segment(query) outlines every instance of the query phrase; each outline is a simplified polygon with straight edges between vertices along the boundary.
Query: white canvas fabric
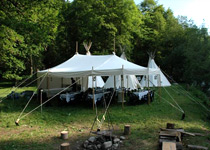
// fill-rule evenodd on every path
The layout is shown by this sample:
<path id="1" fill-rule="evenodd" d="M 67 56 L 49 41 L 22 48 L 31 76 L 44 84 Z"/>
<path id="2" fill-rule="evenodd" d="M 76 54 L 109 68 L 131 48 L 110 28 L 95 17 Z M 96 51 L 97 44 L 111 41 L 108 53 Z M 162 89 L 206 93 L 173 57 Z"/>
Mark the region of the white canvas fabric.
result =
<path id="1" fill-rule="evenodd" d="M 171 86 L 170 82 L 167 79 L 164 74 L 160 71 L 160 78 L 159 75 L 149 75 L 149 87 L 154 87 L 163 86 L 161 87 Z M 150 56 L 148 64 L 148 68 L 158 69 L 160 70 L 156 63 L 155 64 L 154 58 L 153 60 Z M 142 87 L 148 87 L 148 82 L 147 77 L 144 76 L 141 81 L 140 83 Z M 159 78 L 160 80 L 162 82 L 159 82 Z"/>
<path id="2" fill-rule="evenodd" d="M 76 77 L 95 76 L 99 76 L 120 75 L 140 75 L 155 74 L 159 74 L 159 70 L 157 69 L 149 69 L 145 67 L 140 66 L 125 60 L 115 55 L 87 55 L 75 54 L 73 57 L 61 64 L 52 68 L 45 70 L 40 71 L 38 72 L 38 76 L 43 75 L 41 74 L 47 73 L 51 76 L 63 77 L 65 78 Z"/>
<path id="3" fill-rule="evenodd" d="M 105 84 L 101 76 L 96 76 L 94 82 L 92 82 L 92 76 L 88 76 L 90 77 L 82 77 L 81 83 L 80 81 L 81 87 L 82 89 L 80 90 L 85 91 L 89 88 L 96 87 L 101 87 L 101 89 L 104 85 Z"/>
<path id="4" fill-rule="evenodd" d="M 124 84 L 123 84 L 125 88 L 127 88 L 131 89 L 131 90 L 140 88 L 141 86 L 135 75 L 124 75 Z M 114 76 L 109 76 L 109 77 L 106 82 L 104 87 L 107 88 L 114 88 Z M 116 81 L 116 88 L 121 88 L 121 83 L 122 85 L 121 81 L 122 83 L 121 76 L 119 75 L 115 77 Z M 123 52 L 121 56 L 119 57 L 127 61 L 127 59 L 124 52 Z"/>
<path id="5" fill-rule="evenodd" d="M 127 88 L 131 89 L 131 90 L 140 88 L 141 87 L 140 84 L 136 78 L 135 75 L 124 75 L 124 84 L 123 84 L 125 88 Z M 114 88 L 114 76 L 109 76 L 109 77 L 106 82 L 104 86 L 104 88 Z M 116 81 L 116 86 L 117 90 L 119 88 L 121 88 L 122 80 L 121 81 L 121 76 L 118 75 L 115 77 Z"/>

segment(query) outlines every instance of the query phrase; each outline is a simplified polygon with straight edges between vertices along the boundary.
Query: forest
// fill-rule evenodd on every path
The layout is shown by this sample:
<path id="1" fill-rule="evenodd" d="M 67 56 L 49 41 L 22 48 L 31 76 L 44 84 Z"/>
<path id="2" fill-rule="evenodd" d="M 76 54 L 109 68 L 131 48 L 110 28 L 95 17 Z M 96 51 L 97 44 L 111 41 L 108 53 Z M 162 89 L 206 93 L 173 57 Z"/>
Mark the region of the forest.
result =
<path id="1" fill-rule="evenodd" d="M 76 45 L 76 41 L 79 41 L 79 54 L 85 54 L 85 49 L 82 42 L 92 42 L 91 53 L 96 55 L 101 54 L 112 54 L 115 46 L 118 57 L 122 52 L 120 47 L 124 47 L 127 56 L 130 61 L 143 66 L 147 66 L 148 58 L 148 53 L 155 53 L 155 60 L 160 67 L 177 82 L 195 85 L 207 90 L 210 85 L 210 37 L 207 29 L 204 24 L 200 27 L 196 26 L 193 21 L 184 16 L 175 17 L 172 9 L 167 9 L 154 0 L 145 0 L 141 3 L 136 5 L 133 0 L 76 0 L 72 1 L 64 0 L 35 0 L 31 1 L 25 0 L 0 0 L 0 80 L 19 81 L 40 70 L 52 67 L 72 57 L 75 53 Z"/>

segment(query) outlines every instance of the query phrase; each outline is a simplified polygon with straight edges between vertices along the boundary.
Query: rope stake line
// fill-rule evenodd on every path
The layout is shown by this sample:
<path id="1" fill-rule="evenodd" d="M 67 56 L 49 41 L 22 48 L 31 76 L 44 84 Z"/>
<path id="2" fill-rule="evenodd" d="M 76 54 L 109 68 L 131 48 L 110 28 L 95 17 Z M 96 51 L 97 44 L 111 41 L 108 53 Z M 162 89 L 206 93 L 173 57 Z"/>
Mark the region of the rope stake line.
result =
<path id="1" fill-rule="evenodd" d="M 192 95 L 187 91 L 173 79 L 167 74 L 162 70 L 161 70 L 164 74 L 174 82 L 178 84 L 176 85 L 178 86 L 183 90 L 183 94 L 186 94 L 188 98 L 196 103 L 201 105 L 206 111 L 210 112 L 210 110 L 201 103 L 200 102 L 195 100 L 196 99 L 192 97 L 194 96 Z"/>
<path id="2" fill-rule="evenodd" d="M 27 78 L 23 81 L 17 86 L 15 88 L 14 86 L 10 89 L 9 89 L 4 92 L 0 94 L 1 95 L 8 92 L 9 90 L 9 94 L 12 90 L 13 91 L 15 92 L 18 87 L 19 87 L 24 83 L 34 76 L 37 72 L 34 73 L 34 74 Z M 2 98 L 2 100 L 0 100 L 0 104 L 4 99 L 5 100 L 7 96 L 6 96 Z M 14 91 L 13 89 L 14 88 Z"/>
<path id="3" fill-rule="evenodd" d="M 19 120 L 22 114 L 25 110 L 27 106 L 28 106 L 32 99 L 35 94 L 35 92 L 33 92 L 33 94 L 29 100 L 20 114 L 18 118 Z M 37 91 L 44 80 L 46 76 L 48 73 L 45 74 L 45 75 L 38 86 L 36 90 L 36 93 Z"/>
<path id="4" fill-rule="evenodd" d="M 163 87 L 166 92 L 174 102 L 180 110 L 184 113 L 184 111 L 178 104 L 168 91 L 167 92 L 166 88 Z"/>
<path id="5" fill-rule="evenodd" d="M 67 89 L 81 80 L 81 78 L 72 84 L 68 86 L 62 90 L 52 97 L 47 100 L 43 103 L 32 110 L 21 117 L 18 118 L 19 120 L 25 117 L 30 114 L 34 111 L 48 102 L 61 93 Z"/>
<path id="6" fill-rule="evenodd" d="M 48 73 L 48 72 L 44 74 L 32 81 L 26 85 L 24 86 L 26 87 L 33 83 L 44 76 L 46 76 L 44 75 Z"/>
<path id="7" fill-rule="evenodd" d="M 97 120 L 99 128 L 99 130 L 102 126 L 106 118 L 106 115 L 112 100 L 113 96 L 115 92 L 115 90 L 114 90 L 108 104 L 103 115 L 100 122 L 99 118 L 98 120 L 98 116 L 97 115 Z"/>
<path id="8" fill-rule="evenodd" d="M 174 105 L 168 101 L 164 98 L 162 96 L 163 101 L 164 99 L 165 101 L 166 102 L 173 107 L 179 111 L 183 113 L 184 113 L 184 112 Z M 160 95 L 156 93 L 157 96 L 162 97 Z"/>

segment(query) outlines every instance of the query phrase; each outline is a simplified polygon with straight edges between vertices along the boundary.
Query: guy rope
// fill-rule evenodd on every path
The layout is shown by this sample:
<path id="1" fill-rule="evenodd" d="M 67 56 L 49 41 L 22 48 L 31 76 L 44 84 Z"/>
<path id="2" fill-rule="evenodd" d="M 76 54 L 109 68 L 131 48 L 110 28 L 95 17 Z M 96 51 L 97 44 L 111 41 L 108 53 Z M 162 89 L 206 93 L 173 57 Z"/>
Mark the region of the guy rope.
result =
<path id="1" fill-rule="evenodd" d="M 20 114 L 18 118 L 15 122 L 16 125 L 19 125 L 19 121 L 23 118 L 30 114 L 36 110 L 41 107 L 48 102 L 61 93 L 66 90 L 73 85 L 77 83 L 81 80 L 81 78 L 79 79 L 75 82 L 65 88 L 56 94 L 52 97 L 47 100 L 43 103 L 38 106 L 29 112 L 22 116 L 23 113 L 30 102 L 32 98 L 34 95 L 34 93 L 26 105 L 23 110 Z M 39 87 L 44 78 L 43 78 L 38 87 Z M 49 73 L 46 73 L 45 76 L 46 78 L 46 75 Z"/>

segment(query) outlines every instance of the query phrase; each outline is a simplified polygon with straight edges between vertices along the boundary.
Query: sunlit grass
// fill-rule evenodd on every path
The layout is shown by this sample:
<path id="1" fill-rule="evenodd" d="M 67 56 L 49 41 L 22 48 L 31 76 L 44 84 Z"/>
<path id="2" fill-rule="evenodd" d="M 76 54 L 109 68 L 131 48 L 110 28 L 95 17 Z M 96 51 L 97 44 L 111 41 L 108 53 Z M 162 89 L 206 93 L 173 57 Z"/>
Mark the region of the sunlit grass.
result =
<path id="1" fill-rule="evenodd" d="M 14 122 L 18 117 L 23 109 L 28 100 L 24 99 L 14 100 L 6 99 L 0 105 L 0 145 L 1 149 L 16 149 L 20 150 L 25 149 L 58 149 L 59 144 L 63 141 L 59 137 L 62 130 L 69 130 L 70 141 L 76 141 L 80 139 L 84 139 L 84 136 L 87 136 L 94 121 L 95 117 L 95 111 L 91 108 L 82 106 L 44 107 L 42 114 L 40 108 L 20 120 L 20 126 L 16 126 Z M 167 89 L 187 115 L 184 120 L 181 121 L 182 113 L 170 105 L 164 100 L 159 98 L 156 92 L 155 100 L 149 105 L 146 104 L 134 106 L 129 106 L 125 105 L 123 109 L 120 104 L 111 105 L 109 111 L 111 119 L 115 129 L 121 134 L 123 131 L 124 125 L 129 124 L 131 125 L 132 133 L 122 149 L 139 149 L 144 150 L 157 148 L 159 130 L 166 127 L 166 123 L 170 122 L 175 124 L 177 128 L 183 128 L 187 131 L 192 132 L 200 132 L 205 134 L 207 136 L 201 137 L 189 137 L 186 143 L 195 144 L 210 147 L 209 138 L 210 125 L 205 115 L 206 113 L 202 107 L 188 99 L 181 93 L 173 91 L 171 87 L 167 88 Z M 34 98 L 23 114 L 23 115 L 30 111 L 38 105 L 38 103 Z M 162 97 L 176 106 L 174 102 L 162 88 L 161 93 Z M 104 111 L 103 107 L 98 107 L 99 120 Z M 35 90 L 34 87 L 20 89 L 19 92 L 26 90 Z M 108 128 L 107 119 L 108 121 L 108 116 L 106 116 L 106 121 L 104 124 L 104 129 Z M 1 89 L 0 91 L 6 89 Z M 140 143 L 141 149 L 139 146 Z"/>

